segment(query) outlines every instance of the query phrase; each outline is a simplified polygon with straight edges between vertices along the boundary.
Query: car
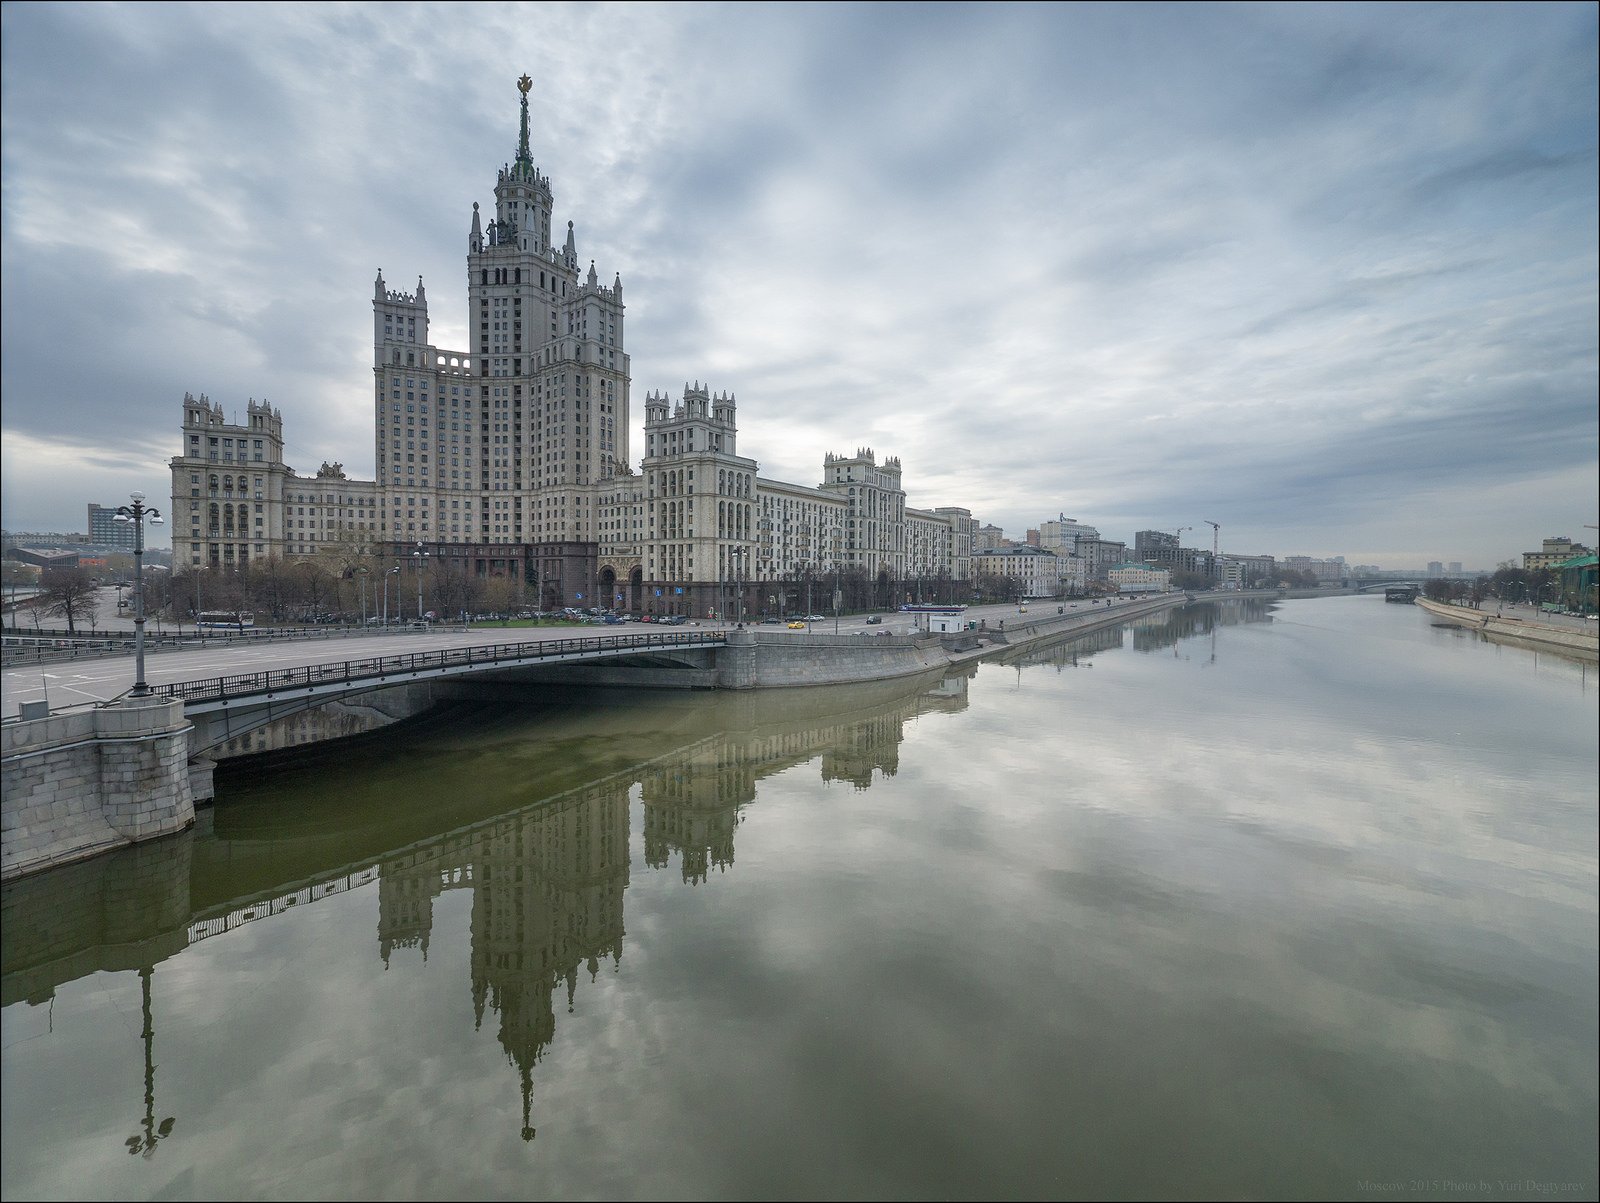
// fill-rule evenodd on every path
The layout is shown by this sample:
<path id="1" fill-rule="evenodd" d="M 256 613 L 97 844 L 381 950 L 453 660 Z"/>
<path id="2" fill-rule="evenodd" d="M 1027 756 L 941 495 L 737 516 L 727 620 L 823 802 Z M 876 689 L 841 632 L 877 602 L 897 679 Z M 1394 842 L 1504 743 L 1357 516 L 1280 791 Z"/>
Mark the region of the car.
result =
<path id="1" fill-rule="evenodd" d="M 614 614 L 608 614 L 602 620 L 605 625 L 619 625 L 623 624 L 625 620 L 621 617 Z"/>
<path id="2" fill-rule="evenodd" d="M 411 620 L 408 624 L 409 629 L 416 630 L 428 630 L 431 626 L 426 620 Z"/>
<path id="3" fill-rule="evenodd" d="M 825 620 L 825 616 L 821 614 L 810 614 L 803 617 L 806 622 L 819 622 Z"/>
<path id="4" fill-rule="evenodd" d="M 805 630 L 807 626 L 806 621 L 794 620 L 787 623 L 787 629 L 794 630 Z"/>
<path id="5" fill-rule="evenodd" d="M 784 621 L 778 617 L 766 617 L 760 620 L 763 625 L 779 625 Z"/>
<path id="6" fill-rule="evenodd" d="M 869 625 L 876 625 L 881 624 L 883 620 L 881 615 L 871 615 L 867 617 L 866 622 Z"/>

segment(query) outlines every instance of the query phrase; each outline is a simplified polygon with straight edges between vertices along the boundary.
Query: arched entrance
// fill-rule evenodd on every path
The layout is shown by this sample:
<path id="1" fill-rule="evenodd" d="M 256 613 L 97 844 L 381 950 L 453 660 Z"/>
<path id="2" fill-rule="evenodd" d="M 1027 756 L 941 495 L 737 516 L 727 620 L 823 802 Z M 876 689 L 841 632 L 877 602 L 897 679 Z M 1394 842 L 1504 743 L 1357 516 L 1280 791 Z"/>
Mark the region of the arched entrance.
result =
<path id="1" fill-rule="evenodd" d="M 637 615 L 643 608 L 643 596 L 642 569 L 634 568 L 629 575 L 629 610 Z"/>
<path id="2" fill-rule="evenodd" d="M 616 589 L 616 572 L 610 567 L 606 567 L 600 570 L 598 578 L 598 594 L 596 602 L 599 607 L 610 609 L 620 605 Z"/>

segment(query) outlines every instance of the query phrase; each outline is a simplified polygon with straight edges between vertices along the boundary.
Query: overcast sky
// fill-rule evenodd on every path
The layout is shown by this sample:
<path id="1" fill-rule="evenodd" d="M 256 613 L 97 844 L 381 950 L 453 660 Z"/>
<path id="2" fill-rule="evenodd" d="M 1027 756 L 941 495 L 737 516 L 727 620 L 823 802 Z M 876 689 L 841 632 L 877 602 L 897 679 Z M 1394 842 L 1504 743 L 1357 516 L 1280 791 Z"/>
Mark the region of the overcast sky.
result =
<path id="1" fill-rule="evenodd" d="M 1016 537 L 1060 511 L 1130 542 L 1135 529 L 1196 527 L 1183 541 L 1205 547 L 1217 520 L 1223 549 L 1409 566 L 1436 559 L 1489 567 L 1558 533 L 1593 542 L 1597 488 L 1596 6 L 891 5 L 665 6 L 5 5 L 2 19 L 3 522 L 8 530 L 83 529 L 85 502 L 167 496 L 186 389 L 237 411 L 263 395 L 283 410 L 290 465 L 309 474 L 326 458 L 372 478 L 371 287 L 380 266 L 392 289 L 427 283 L 435 344 L 467 347 L 464 255 L 473 201 L 491 210 L 496 169 L 516 152 L 518 75 L 531 74 L 533 157 L 554 183 L 557 226 L 575 220 L 580 260 L 625 281 L 636 463 L 645 392 L 697 379 L 738 394 L 741 449 L 774 478 L 817 484 L 825 451 L 899 454 L 910 505 L 963 504 Z"/>

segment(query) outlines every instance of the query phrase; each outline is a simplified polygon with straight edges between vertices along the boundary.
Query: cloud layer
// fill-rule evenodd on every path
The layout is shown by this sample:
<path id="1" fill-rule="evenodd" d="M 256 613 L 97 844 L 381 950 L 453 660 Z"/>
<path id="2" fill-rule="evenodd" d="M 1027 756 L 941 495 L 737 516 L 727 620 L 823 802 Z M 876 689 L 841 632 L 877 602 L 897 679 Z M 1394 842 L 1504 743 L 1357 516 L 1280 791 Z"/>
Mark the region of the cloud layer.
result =
<path id="1" fill-rule="evenodd" d="M 331 458 L 371 475 L 369 287 L 378 266 L 397 287 L 427 279 L 436 343 L 466 345 L 463 261 L 472 201 L 491 202 L 495 169 L 515 150 L 517 75 L 534 76 L 534 157 L 555 182 L 558 221 L 575 220 L 580 256 L 625 279 L 635 394 L 697 378 L 739 394 L 742 444 L 770 476 L 813 484 L 824 452 L 866 445 L 903 458 L 912 505 L 964 504 L 1015 535 L 1062 510 L 1115 536 L 1219 520 L 1225 549 L 1492 564 L 1556 532 L 1581 537 L 1596 496 L 1596 25 L 1594 7 L 729 6 L 95 6 L 7 6 L 3 19 L 4 522 L 9 529 L 81 527 L 84 502 L 164 489 L 184 390 L 205 391 L 232 410 L 263 394 L 285 410 L 290 462 L 303 471 Z"/>

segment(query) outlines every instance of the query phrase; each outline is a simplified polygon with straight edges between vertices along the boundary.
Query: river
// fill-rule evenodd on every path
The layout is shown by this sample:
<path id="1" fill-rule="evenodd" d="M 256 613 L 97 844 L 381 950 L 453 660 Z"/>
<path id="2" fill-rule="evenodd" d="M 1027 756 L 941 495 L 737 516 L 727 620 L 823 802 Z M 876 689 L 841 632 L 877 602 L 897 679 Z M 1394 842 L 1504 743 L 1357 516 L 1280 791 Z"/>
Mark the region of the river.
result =
<path id="1" fill-rule="evenodd" d="M 232 762 L 218 771 L 218 803 L 186 834 L 11 884 L 4 890 L 2 1191 L 8 1198 L 1588 1198 L 1597 1191 L 1597 697 L 1595 667 L 1437 627 L 1417 608 L 1343 596 L 1308 601 L 1207 603 L 934 678 L 861 687 L 733 695 L 562 693 L 521 708 L 467 705 L 341 743 Z"/>

